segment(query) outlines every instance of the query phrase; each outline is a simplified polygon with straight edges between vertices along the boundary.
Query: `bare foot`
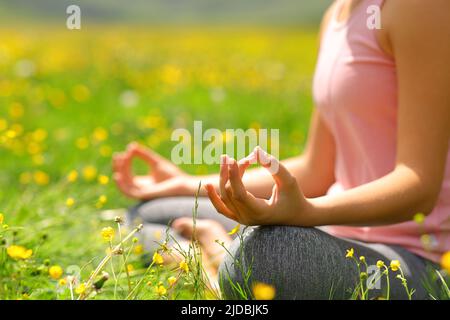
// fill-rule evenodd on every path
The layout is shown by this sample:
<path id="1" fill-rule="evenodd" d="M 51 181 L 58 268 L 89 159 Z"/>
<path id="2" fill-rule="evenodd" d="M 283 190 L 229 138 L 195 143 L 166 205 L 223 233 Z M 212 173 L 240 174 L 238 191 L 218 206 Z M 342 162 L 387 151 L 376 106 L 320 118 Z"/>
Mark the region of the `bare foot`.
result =
<path id="1" fill-rule="evenodd" d="M 223 246 L 228 247 L 232 240 L 222 225 L 216 221 L 207 219 L 198 219 L 196 222 L 196 237 L 205 253 L 207 257 L 210 267 L 214 270 L 211 270 L 214 274 L 217 273 L 218 267 L 220 263 L 223 259 L 226 253 Z M 191 239 L 193 236 L 194 231 L 192 218 L 184 217 L 173 221 L 172 228 L 186 238 Z"/>

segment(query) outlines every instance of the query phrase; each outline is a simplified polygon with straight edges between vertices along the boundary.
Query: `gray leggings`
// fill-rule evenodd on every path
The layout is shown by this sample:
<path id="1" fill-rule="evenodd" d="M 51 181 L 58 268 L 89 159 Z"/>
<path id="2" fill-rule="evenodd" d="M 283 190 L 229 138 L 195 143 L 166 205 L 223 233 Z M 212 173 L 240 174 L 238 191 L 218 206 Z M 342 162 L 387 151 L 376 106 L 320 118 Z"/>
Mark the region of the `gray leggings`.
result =
<path id="1" fill-rule="evenodd" d="M 399 260 L 408 282 L 408 286 L 415 289 L 414 299 L 429 299 L 428 291 L 434 289 L 427 276 L 434 265 L 429 261 L 418 256 L 399 246 L 372 243 L 368 243 L 335 237 L 318 228 L 309 228 L 281 226 L 247 227 L 242 235 L 243 242 L 236 238 L 229 249 L 231 254 L 226 257 L 219 269 L 221 288 L 227 298 L 238 298 L 229 282 L 238 283 L 249 293 L 252 283 L 259 282 L 274 285 L 277 299 L 345 299 L 350 298 L 355 287 L 359 280 L 359 276 L 355 261 L 345 258 L 346 250 L 354 247 L 356 257 L 365 256 L 367 263 L 370 267 L 369 276 L 376 274 L 376 261 L 383 260 L 386 264 L 395 259 Z M 167 231 L 178 240 L 184 239 L 168 228 L 169 223 L 178 217 L 191 217 L 195 199 L 191 197 L 173 197 L 159 199 L 143 203 L 130 210 L 128 221 L 145 224 L 142 235 L 148 250 L 155 250 L 156 244 Z M 219 222 L 229 231 L 237 224 L 217 212 L 207 198 L 199 198 L 198 219 L 214 219 Z M 407 299 L 406 292 L 400 280 L 396 278 L 397 273 L 390 271 L 390 294 L 392 299 Z M 374 289 L 370 290 L 369 297 L 374 298 L 384 295 L 387 288 L 387 282 L 384 276 Z M 245 282 L 243 275 L 251 268 L 251 276 Z"/>

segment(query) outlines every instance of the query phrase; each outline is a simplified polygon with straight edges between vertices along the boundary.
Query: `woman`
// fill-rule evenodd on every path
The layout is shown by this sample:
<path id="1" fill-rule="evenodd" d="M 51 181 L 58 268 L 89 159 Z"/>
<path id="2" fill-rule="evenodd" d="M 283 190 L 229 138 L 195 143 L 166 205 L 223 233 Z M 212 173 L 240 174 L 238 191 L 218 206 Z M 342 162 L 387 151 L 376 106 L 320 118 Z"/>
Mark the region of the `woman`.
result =
<path id="1" fill-rule="evenodd" d="M 352 248 L 372 266 L 378 261 L 399 260 L 410 287 L 417 289 L 412 298 L 423 299 L 429 296 L 422 280 L 428 264 L 438 262 L 443 253 L 450 250 L 450 159 L 449 155 L 450 118 L 450 2 L 446 0 L 423 1 L 417 0 L 342 0 L 334 3 L 325 15 L 322 26 L 320 51 L 314 82 L 314 97 L 317 108 L 312 117 L 306 150 L 301 156 L 279 162 L 258 148 L 247 158 L 238 162 L 225 156 L 219 176 L 197 177 L 189 176 L 155 153 L 134 145 L 114 159 L 117 185 L 126 195 L 141 199 L 155 199 L 140 206 L 132 213 L 146 221 L 164 224 L 174 218 L 190 215 L 194 192 L 200 179 L 206 187 L 200 195 L 208 195 L 219 216 L 204 198 L 200 198 L 199 217 L 210 219 L 199 223 L 199 238 L 211 258 L 218 254 L 214 239 L 220 238 L 228 244 L 231 240 L 225 232 L 234 226 L 233 221 L 253 227 L 244 236 L 243 250 L 239 250 L 237 241 L 231 244 L 232 257 L 244 262 L 243 269 L 253 268 L 251 280 L 275 285 L 279 299 L 311 299 L 348 298 L 359 276 L 353 261 L 345 258 L 345 250 Z M 136 156 L 146 159 L 153 169 L 151 177 L 133 177 L 130 173 L 130 161 Z M 238 268 L 227 255 L 220 268 L 222 277 L 243 283 L 242 268 Z M 382 29 L 369 29 L 367 8 L 373 5 L 381 8 Z M 251 160 L 278 165 L 279 169 L 272 176 L 262 169 L 250 170 L 242 177 Z M 391 273 L 391 298 L 407 298 L 401 282 Z M 180 234 L 188 237 L 192 229 L 188 218 L 179 218 L 172 225 Z M 421 227 L 411 220 L 419 211 L 427 216 Z M 385 294 L 386 286 L 382 281 L 379 290 L 371 291 L 371 297 Z M 234 297 L 229 282 L 223 281 L 223 289 L 229 297 Z M 429 235 L 426 245 L 421 240 L 422 233 Z"/>

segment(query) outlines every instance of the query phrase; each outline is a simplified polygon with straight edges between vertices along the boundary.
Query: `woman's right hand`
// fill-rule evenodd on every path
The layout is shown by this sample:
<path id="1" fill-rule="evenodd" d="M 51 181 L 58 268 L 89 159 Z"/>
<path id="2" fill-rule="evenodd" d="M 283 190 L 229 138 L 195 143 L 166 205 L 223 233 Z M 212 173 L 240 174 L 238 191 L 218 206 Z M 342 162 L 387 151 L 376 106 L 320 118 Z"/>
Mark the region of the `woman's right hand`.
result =
<path id="1" fill-rule="evenodd" d="M 148 200 L 161 197 L 185 195 L 189 193 L 189 182 L 191 177 L 171 162 L 155 152 L 136 143 L 130 143 L 125 152 L 119 153 L 114 155 L 113 160 L 114 179 L 119 189 L 127 196 L 135 199 L 144 200 Z M 132 162 L 134 158 L 140 158 L 148 164 L 150 170 L 148 175 L 142 176 L 135 176 L 132 171 Z"/>

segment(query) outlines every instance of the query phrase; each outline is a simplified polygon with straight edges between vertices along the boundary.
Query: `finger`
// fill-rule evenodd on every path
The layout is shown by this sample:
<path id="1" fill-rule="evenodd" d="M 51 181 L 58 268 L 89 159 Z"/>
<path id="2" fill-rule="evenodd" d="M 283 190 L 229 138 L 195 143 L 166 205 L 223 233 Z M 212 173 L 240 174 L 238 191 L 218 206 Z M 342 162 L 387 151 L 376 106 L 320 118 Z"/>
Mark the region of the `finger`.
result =
<path id="1" fill-rule="evenodd" d="M 112 167 L 114 172 L 119 172 L 119 160 L 118 158 L 119 154 L 114 154 L 112 158 Z"/>
<path id="2" fill-rule="evenodd" d="M 220 196 L 222 200 L 227 207 L 234 212 L 237 217 L 239 217 L 239 213 L 237 209 L 231 201 L 231 195 L 228 191 L 227 189 L 231 187 L 228 184 L 229 177 L 228 170 L 228 163 L 230 163 L 235 160 L 231 158 L 226 155 L 222 155 L 221 158 L 221 165 L 219 177 L 219 186 Z"/>
<path id="3" fill-rule="evenodd" d="M 233 211 L 235 216 L 239 218 L 239 213 L 236 208 L 230 200 L 231 196 L 227 189 L 231 187 L 228 184 L 228 178 L 229 180 L 228 171 L 228 163 L 235 159 L 229 158 L 226 154 L 221 156 L 220 160 L 219 187 L 220 197 L 222 201 L 229 209 Z"/>
<path id="4" fill-rule="evenodd" d="M 254 197 L 251 193 L 247 192 L 245 200 L 241 201 L 236 200 L 232 197 L 230 189 L 227 189 L 230 198 L 235 211 L 233 211 L 239 222 L 243 224 L 250 225 L 267 224 L 267 217 L 270 217 L 274 215 L 274 213 L 270 211 L 270 206 L 267 200 Z"/>
<path id="5" fill-rule="evenodd" d="M 233 159 L 232 159 L 230 164 L 228 164 L 228 174 L 231 187 L 232 194 L 232 198 L 235 200 L 240 201 L 245 201 L 246 195 L 247 197 L 247 192 L 243 183 L 241 179 L 240 171 L 237 162 Z"/>
<path id="6" fill-rule="evenodd" d="M 251 163 L 251 161 L 246 158 L 239 160 L 238 165 L 239 172 L 239 176 L 242 178 L 244 176 L 245 172 L 250 165 Z"/>
<path id="7" fill-rule="evenodd" d="M 239 161 L 239 163 L 243 162 L 242 163 L 246 162 L 250 164 L 256 164 L 257 162 L 257 153 L 258 147 L 254 147 L 256 148 L 247 156 Z"/>
<path id="8" fill-rule="evenodd" d="M 134 156 L 136 156 L 147 162 L 149 165 L 154 166 L 163 159 L 156 153 L 151 150 L 152 149 L 145 148 L 140 145 L 136 143 L 133 143 L 128 146 L 128 151 Z"/>
<path id="9" fill-rule="evenodd" d="M 282 164 L 273 156 L 268 154 L 263 150 L 259 147 L 256 147 L 257 157 L 257 161 L 271 173 L 276 183 L 280 190 L 289 188 L 296 184 L 296 179 L 290 173 L 283 164 Z"/>
<path id="10" fill-rule="evenodd" d="M 115 173 L 117 174 L 114 174 L 113 178 L 118 188 L 121 192 L 127 196 L 134 198 L 139 198 L 137 194 L 137 192 L 134 187 L 129 185 L 123 178 L 123 175 L 119 173 Z"/>
<path id="11" fill-rule="evenodd" d="M 128 163 L 126 154 L 123 153 L 116 156 L 117 166 L 117 172 L 121 174 L 121 178 L 126 181 L 128 185 L 133 185 L 132 173 L 130 168 L 131 164 L 128 159 Z"/>
<path id="12" fill-rule="evenodd" d="M 208 183 L 205 187 L 207 194 L 213 205 L 218 212 L 231 219 L 239 222 L 236 216 L 225 204 L 219 196 L 216 191 L 213 185 L 209 184 Z"/>
<path id="13" fill-rule="evenodd" d="M 134 155 L 131 153 L 130 152 L 126 152 L 123 156 L 122 158 L 122 162 L 123 174 L 127 180 L 133 181 L 133 175 L 132 166 Z"/>
<path id="14" fill-rule="evenodd" d="M 227 164 L 229 160 L 228 156 L 226 155 L 222 155 L 221 158 L 220 166 L 219 181 L 219 189 L 221 197 L 226 200 L 227 196 L 225 188 L 226 184 L 228 181 L 228 169 Z"/>

